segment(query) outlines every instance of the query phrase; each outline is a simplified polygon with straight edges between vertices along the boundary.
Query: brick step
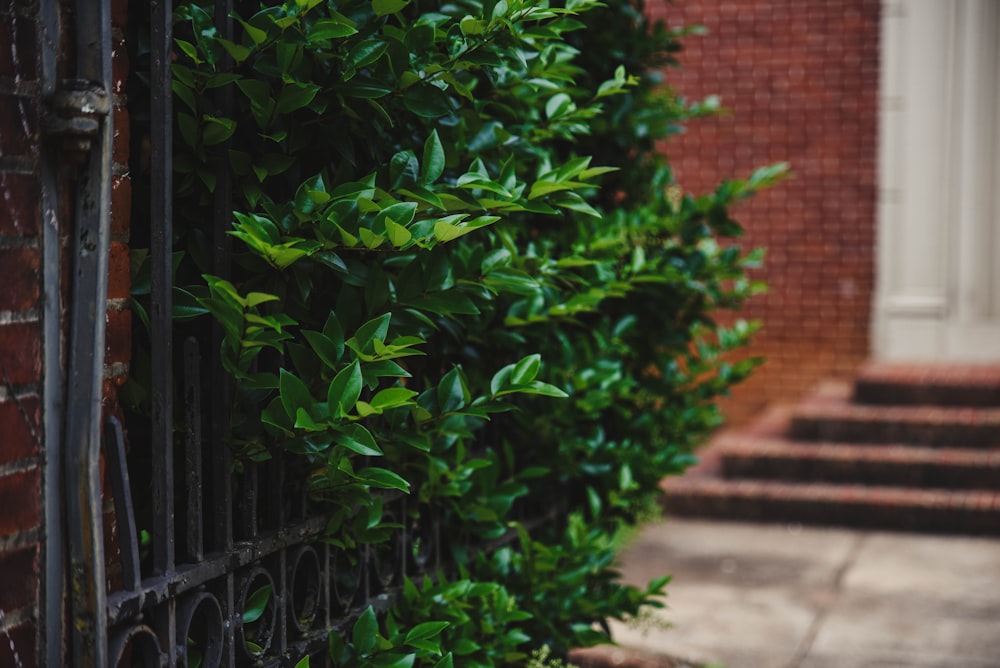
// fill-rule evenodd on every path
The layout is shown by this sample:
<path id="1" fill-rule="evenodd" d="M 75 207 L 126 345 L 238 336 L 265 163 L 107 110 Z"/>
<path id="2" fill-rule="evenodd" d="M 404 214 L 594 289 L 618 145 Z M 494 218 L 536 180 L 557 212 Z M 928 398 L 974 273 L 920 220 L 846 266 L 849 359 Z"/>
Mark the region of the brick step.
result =
<path id="1" fill-rule="evenodd" d="M 959 489 L 1000 489 L 1000 450 L 981 450 L 926 448 L 903 445 L 870 445 L 831 443 L 800 443 L 774 439 L 732 439 L 719 447 L 722 477 L 729 479 L 740 478 L 794 481 Z"/>
<path id="2" fill-rule="evenodd" d="M 1000 365 L 922 365 L 884 364 L 869 364 L 860 371 L 854 382 L 854 402 L 875 405 L 923 405 L 989 407 L 1000 407 Z"/>
<path id="3" fill-rule="evenodd" d="M 878 443 L 905 443 L 934 447 L 1000 447 L 1000 408 L 981 408 L 926 406 L 878 406 L 849 403 L 851 390 L 849 384 L 831 382 L 796 406 L 790 419 L 789 434 L 791 440 L 810 441 Z"/>
<path id="4" fill-rule="evenodd" d="M 1000 493 L 987 490 L 963 491 L 872 486 L 824 484 L 798 484 L 774 481 L 740 480 L 736 481 L 690 475 L 665 480 L 661 485 L 664 493 L 660 500 L 664 509 L 670 515 L 738 520 L 771 521 L 909 531 L 990 535 L 1000 535 Z"/>

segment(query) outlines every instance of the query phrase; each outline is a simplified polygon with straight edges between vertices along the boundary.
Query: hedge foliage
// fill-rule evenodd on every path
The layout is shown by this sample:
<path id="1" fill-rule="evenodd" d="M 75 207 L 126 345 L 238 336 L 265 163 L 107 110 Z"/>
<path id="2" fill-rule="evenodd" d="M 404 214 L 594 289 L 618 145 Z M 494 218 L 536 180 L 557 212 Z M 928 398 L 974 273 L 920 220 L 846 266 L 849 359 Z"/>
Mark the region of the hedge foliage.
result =
<path id="1" fill-rule="evenodd" d="M 342 0 L 237 2 L 235 38 L 227 40 L 213 21 L 211 4 L 183 4 L 176 12 L 177 207 L 183 254 L 177 273 L 191 284 L 175 292 L 179 319 L 209 312 L 225 332 L 220 356 L 233 382 L 231 445 L 242 460 L 265 460 L 278 449 L 301 456 L 312 495 L 329 509 L 328 541 L 345 549 L 387 541 L 398 525 L 382 512 L 386 492 L 406 493 L 410 526 L 432 515 L 443 522 L 451 573 L 405 586 L 395 607 L 382 619 L 365 612 L 349 637 L 331 638 L 333 662 L 347 666 L 490 666 L 523 663 L 534 648 L 566 649 L 607 640 L 599 621 L 633 615 L 663 592 L 664 578 L 641 590 L 615 582 L 614 536 L 646 508 L 662 476 L 683 471 L 697 442 L 720 421 L 713 401 L 757 363 L 724 354 L 745 344 L 754 327 L 742 322 L 727 328 L 714 321 L 717 310 L 736 308 L 758 288 L 744 274 L 760 258 L 732 244 L 741 231 L 727 207 L 780 177 L 778 166 L 697 197 L 683 193 L 655 145 L 689 119 L 714 110 L 713 100 L 688 105 L 656 80 L 684 35 L 646 21 L 639 0 Z M 233 228 L 238 268 L 232 281 L 211 275 L 209 230 L 215 176 L 220 166 L 235 174 Z M 237 111 L 226 117 L 217 113 L 221 91 L 230 91 Z M 518 538 L 492 550 L 471 549 L 512 533 Z"/>

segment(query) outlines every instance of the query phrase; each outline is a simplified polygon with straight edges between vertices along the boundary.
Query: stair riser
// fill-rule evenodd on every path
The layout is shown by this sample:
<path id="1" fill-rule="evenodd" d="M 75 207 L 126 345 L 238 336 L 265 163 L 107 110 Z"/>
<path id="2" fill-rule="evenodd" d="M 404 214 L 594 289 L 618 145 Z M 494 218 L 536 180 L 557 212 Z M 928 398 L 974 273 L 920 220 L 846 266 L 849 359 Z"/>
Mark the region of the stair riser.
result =
<path id="1" fill-rule="evenodd" d="M 922 385 L 903 382 L 882 382 L 859 379 L 855 384 L 854 399 L 856 403 L 879 405 L 921 405 L 979 407 L 1000 407 L 1000 386 L 974 386 Z"/>
<path id="2" fill-rule="evenodd" d="M 948 489 L 988 489 L 1000 487 L 1000 468 L 977 465 L 942 465 L 938 464 L 894 462 L 876 462 L 857 459 L 843 460 L 796 459 L 758 456 L 723 457 L 722 466 L 723 476 L 730 479 L 745 478 L 760 480 L 776 480 L 806 482 L 817 482 Z"/>
<path id="3" fill-rule="evenodd" d="M 899 443 L 935 447 L 975 447 L 980 448 L 1000 446 L 1000 424 L 972 424 L 957 422 L 935 423 L 871 420 L 853 418 L 796 416 L 791 420 L 790 437 L 795 440 L 864 443 Z"/>
<path id="4" fill-rule="evenodd" d="M 954 509 L 946 508 L 902 506 L 852 502 L 844 499 L 819 501 L 811 500 L 731 497 L 688 493 L 664 497 L 662 501 L 665 512 L 674 516 L 697 517 L 732 520 L 773 521 L 805 524 L 905 531 L 918 531 L 954 534 L 1000 535 L 1000 512 L 993 510 Z"/>

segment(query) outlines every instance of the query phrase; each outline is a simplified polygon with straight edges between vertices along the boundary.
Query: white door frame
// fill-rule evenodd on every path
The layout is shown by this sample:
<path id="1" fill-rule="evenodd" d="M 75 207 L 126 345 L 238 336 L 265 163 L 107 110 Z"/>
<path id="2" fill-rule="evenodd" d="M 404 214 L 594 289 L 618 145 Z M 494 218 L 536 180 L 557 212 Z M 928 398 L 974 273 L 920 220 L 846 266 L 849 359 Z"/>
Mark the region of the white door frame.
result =
<path id="1" fill-rule="evenodd" d="M 881 359 L 923 361 L 1000 361 L 1000 0 L 883 0 L 879 168 L 878 273 L 873 322 L 874 356 Z"/>

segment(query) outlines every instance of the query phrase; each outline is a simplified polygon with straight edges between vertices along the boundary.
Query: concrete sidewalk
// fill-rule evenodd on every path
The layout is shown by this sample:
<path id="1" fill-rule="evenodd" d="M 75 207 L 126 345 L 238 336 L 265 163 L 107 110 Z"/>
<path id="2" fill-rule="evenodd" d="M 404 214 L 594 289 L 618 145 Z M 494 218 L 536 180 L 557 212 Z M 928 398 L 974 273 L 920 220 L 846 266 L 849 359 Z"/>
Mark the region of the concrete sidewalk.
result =
<path id="1" fill-rule="evenodd" d="M 642 623 L 613 626 L 614 636 L 622 646 L 707 663 L 719 663 L 728 668 L 1000 668 L 1000 539 L 931 536 L 789 526 L 677 520 L 645 526 L 621 557 L 624 580 L 639 585 L 668 572 L 675 577 L 668 587 L 668 607 Z"/>

